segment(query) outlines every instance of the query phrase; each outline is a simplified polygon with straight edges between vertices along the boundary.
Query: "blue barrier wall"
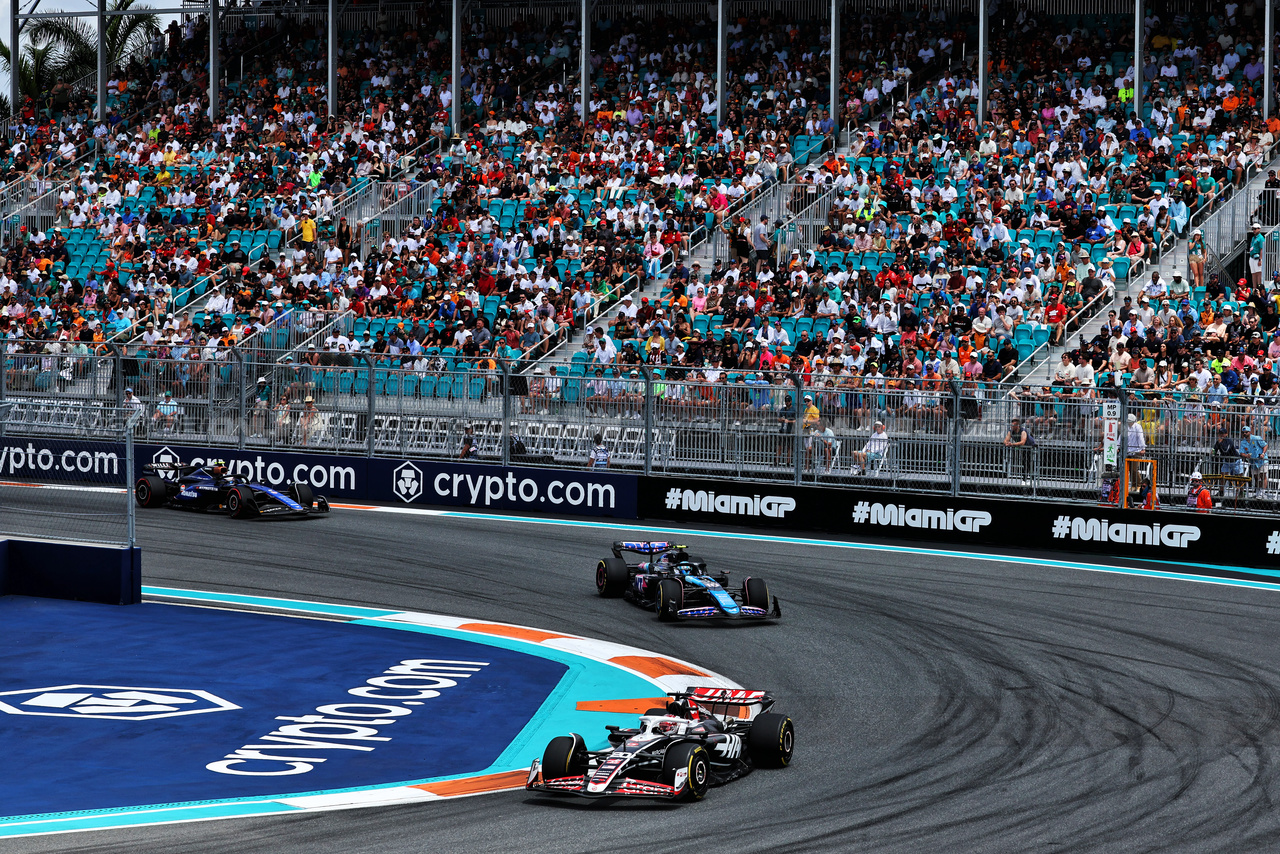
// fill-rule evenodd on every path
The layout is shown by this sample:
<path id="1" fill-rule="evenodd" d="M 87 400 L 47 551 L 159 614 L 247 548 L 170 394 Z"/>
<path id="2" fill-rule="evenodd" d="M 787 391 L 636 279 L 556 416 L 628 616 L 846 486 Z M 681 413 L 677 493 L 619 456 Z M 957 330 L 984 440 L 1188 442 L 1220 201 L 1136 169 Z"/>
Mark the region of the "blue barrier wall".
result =
<path id="1" fill-rule="evenodd" d="M 0 540 L 0 595 L 16 595 L 92 602 L 106 604 L 133 604 L 141 602 L 141 551 L 137 548 L 99 546 L 44 540 L 10 538 Z"/>

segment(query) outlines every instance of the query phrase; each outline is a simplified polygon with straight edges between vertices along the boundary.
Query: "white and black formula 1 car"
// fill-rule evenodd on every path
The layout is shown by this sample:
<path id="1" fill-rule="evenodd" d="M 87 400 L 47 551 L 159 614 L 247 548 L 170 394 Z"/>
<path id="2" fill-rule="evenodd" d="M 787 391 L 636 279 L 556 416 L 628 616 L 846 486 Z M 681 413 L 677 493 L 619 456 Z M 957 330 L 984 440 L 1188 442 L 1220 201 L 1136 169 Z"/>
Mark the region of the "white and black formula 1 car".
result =
<path id="1" fill-rule="evenodd" d="M 136 482 L 134 492 L 137 503 L 146 508 L 166 506 L 179 509 L 225 512 L 233 518 L 272 517 L 307 517 L 330 512 L 328 500 L 323 496 L 315 496 L 308 485 L 294 482 L 286 484 L 281 491 L 228 472 L 226 464 L 220 461 L 208 461 L 200 464 L 186 464 L 179 462 L 150 464 L 143 466 L 143 472 Z"/>
<path id="2" fill-rule="evenodd" d="M 606 598 L 622 597 L 641 607 L 656 611 L 660 620 L 668 621 L 694 619 L 731 620 L 766 620 L 780 617 L 779 599 L 770 596 L 768 586 L 762 578 L 746 577 L 737 592 L 729 591 L 728 571 L 709 574 L 704 560 L 688 555 L 686 547 L 663 541 L 624 542 L 612 543 L 613 557 L 600 559 L 596 569 L 596 583 L 599 594 Z M 632 565 L 623 557 L 624 553 L 644 554 L 649 559 Z"/>
<path id="3" fill-rule="evenodd" d="M 636 729 L 607 726 L 609 747 L 599 750 L 588 749 L 582 736 L 576 733 L 554 738 L 530 768 L 526 790 L 592 798 L 633 797 L 678 800 L 701 800 L 711 786 L 720 785 L 742 777 L 755 768 L 781 768 L 790 764 L 794 747 L 795 728 L 789 716 L 769 712 L 775 699 L 763 691 L 699 687 L 668 695 L 672 698 L 665 708 L 652 708 L 642 715 Z"/>

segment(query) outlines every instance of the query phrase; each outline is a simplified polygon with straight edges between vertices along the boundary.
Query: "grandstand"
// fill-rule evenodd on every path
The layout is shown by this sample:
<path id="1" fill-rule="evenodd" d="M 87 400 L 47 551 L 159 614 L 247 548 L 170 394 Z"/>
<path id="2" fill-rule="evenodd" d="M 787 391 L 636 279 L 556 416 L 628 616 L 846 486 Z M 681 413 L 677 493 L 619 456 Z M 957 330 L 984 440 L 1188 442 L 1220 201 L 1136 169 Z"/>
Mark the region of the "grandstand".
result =
<path id="1" fill-rule="evenodd" d="M 405 3 L 349 4 L 340 16 L 308 5 L 227 8 L 214 29 L 196 7 L 87 87 L 19 99 L 1 142 L 0 321 L 7 391 L 138 407 L 152 415 L 172 397 L 183 417 L 147 421 L 204 440 L 406 453 L 451 452 L 463 423 L 482 418 L 481 451 L 502 457 L 508 417 L 531 413 L 539 424 L 538 456 L 576 463 L 598 418 L 621 456 L 647 467 L 684 442 L 626 416 L 737 428 L 745 422 L 669 396 L 728 382 L 748 402 L 754 382 L 795 388 L 794 395 L 744 405 L 752 431 L 790 405 L 796 433 L 847 430 L 825 446 L 860 446 L 872 429 L 864 411 L 878 410 L 901 441 L 953 418 L 962 399 L 981 400 L 993 423 L 1034 398 L 1044 423 L 1071 423 L 1076 450 L 1052 481 L 1065 493 L 1086 491 L 1095 438 L 1087 416 L 1105 390 L 1126 387 L 1154 411 L 1201 404 L 1221 378 L 1226 408 L 1280 407 L 1273 366 L 1279 355 L 1271 237 L 1248 238 L 1250 219 L 1280 222 L 1262 189 L 1276 140 L 1270 31 L 1256 8 L 1201 16 L 1198 4 L 1102 5 L 1085 16 L 1068 3 L 988 11 L 987 5 L 896 6 L 893 16 L 804 0 L 774 10 L 747 3 L 443 8 Z M 733 473 L 779 477 L 800 462 L 764 436 Z M 806 391 L 822 398 L 821 424 L 798 417 Z M 938 441 L 915 473 L 925 483 L 945 455 Z M 1181 433 L 1152 427 L 1150 443 Z"/>

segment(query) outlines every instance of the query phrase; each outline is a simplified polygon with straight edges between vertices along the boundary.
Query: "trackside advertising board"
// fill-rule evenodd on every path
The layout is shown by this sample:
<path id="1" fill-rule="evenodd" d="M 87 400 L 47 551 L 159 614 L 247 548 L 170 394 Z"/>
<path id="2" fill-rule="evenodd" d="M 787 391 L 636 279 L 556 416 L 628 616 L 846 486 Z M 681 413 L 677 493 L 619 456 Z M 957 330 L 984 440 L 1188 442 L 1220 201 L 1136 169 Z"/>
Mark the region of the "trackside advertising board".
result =
<path id="1" fill-rule="evenodd" d="M 636 518 L 636 477 L 597 472 L 404 459 L 390 459 L 172 445 L 137 445 L 135 452 L 139 464 L 176 460 L 195 462 L 211 459 L 225 460 L 232 472 L 274 487 L 293 481 L 308 483 L 315 492 L 339 499 L 491 509 L 516 510 L 627 518 Z"/>
<path id="2" fill-rule="evenodd" d="M 642 518 L 669 520 L 692 525 L 709 523 L 749 525 L 796 532 L 815 531 L 854 537 L 898 538 L 923 543 L 948 543 L 1088 553 L 1140 559 L 1280 568 L 1280 519 L 1161 511 L 1122 510 L 1113 507 L 914 494 L 885 490 L 854 488 L 843 489 L 678 477 L 649 477 L 639 479 L 639 513 Z"/>
<path id="3" fill-rule="evenodd" d="M 836 488 L 670 476 L 648 477 L 618 473 L 425 460 L 372 458 L 201 446 L 137 444 L 134 451 L 138 467 L 149 462 L 225 460 L 233 472 L 270 486 L 281 486 L 291 480 L 307 483 L 318 493 L 340 500 L 635 519 L 666 520 L 696 525 L 708 523 L 770 528 L 785 532 L 819 532 L 920 542 L 1062 551 L 1140 559 L 1280 569 L 1280 519 L 1164 510 L 1156 512 L 1077 504 L 915 494 L 872 488 Z M 0 481 L 123 483 L 124 448 L 108 444 L 4 436 L 0 441 Z"/>

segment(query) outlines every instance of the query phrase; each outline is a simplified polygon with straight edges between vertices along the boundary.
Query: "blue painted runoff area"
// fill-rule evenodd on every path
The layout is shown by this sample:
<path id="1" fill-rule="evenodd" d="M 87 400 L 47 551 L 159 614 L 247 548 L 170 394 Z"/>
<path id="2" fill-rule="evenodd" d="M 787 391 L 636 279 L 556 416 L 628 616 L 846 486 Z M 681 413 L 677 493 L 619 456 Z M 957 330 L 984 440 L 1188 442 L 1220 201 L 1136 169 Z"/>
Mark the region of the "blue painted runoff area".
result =
<path id="1" fill-rule="evenodd" d="M 528 754 L 531 723 L 541 716 L 558 726 L 556 698 L 604 699 L 630 688 L 570 666 L 571 657 L 471 635 L 156 603 L 124 607 L 9 596 L 0 598 L 0 797 L 4 823 L 17 817 L 215 802 L 375 787 L 481 773 L 506 756 Z M 170 819 L 160 812 L 150 820 L 136 813 L 111 825 Z M 242 815 L 280 808 L 243 803 Z"/>

